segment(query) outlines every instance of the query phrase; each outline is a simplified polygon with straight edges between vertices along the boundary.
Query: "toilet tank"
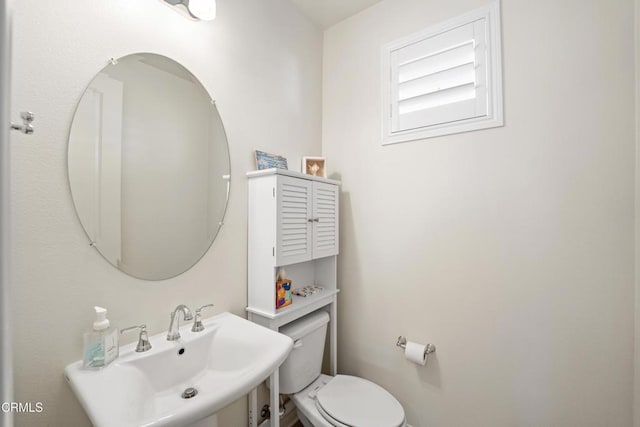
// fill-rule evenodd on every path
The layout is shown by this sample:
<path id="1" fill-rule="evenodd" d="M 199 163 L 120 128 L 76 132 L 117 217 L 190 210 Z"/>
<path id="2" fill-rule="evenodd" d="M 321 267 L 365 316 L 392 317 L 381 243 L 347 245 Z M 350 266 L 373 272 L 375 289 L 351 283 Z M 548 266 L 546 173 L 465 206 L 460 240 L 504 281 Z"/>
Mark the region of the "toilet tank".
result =
<path id="1" fill-rule="evenodd" d="M 325 311 L 319 310 L 303 317 L 280 328 L 279 332 L 290 337 L 294 342 L 294 346 L 288 357 L 279 369 L 280 387 L 280 394 L 293 394 L 303 389 L 318 377 L 321 372 L 327 326 L 330 317 Z"/>

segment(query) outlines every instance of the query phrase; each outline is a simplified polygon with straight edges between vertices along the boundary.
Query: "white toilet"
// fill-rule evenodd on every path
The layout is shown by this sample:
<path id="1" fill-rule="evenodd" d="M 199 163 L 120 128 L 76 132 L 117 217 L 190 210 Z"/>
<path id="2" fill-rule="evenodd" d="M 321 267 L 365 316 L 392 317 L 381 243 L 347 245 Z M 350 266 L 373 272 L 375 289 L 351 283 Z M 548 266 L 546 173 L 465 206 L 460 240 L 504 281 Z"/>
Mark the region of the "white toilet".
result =
<path id="1" fill-rule="evenodd" d="M 319 310 L 281 328 L 279 332 L 291 337 L 294 341 L 294 347 L 287 359 L 280 367 L 280 393 L 290 395 L 298 410 L 298 416 L 302 424 L 306 427 L 401 427 L 406 425 L 404 410 L 400 403 L 386 390 L 370 381 L 357 377 L 345 375 L 329 376 L 321 374 L 321 370 L 327 325 L 329 318 L 328 313 Z"/>

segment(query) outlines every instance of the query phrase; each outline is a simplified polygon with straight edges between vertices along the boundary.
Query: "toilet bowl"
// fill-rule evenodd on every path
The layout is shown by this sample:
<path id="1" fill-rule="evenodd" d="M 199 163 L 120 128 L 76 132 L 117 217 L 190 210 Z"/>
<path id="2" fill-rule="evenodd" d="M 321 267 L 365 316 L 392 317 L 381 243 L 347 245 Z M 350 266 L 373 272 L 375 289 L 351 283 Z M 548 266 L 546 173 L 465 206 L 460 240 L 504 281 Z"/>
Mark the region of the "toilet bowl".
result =
<path id="1" fill-rule="evenodd" d="M 294 340 L 294 348 L 279 370 L 280 380 L 280 393 L 289 394 L 298 411 L 298 418 L 305 427 L 402 427 L 406 425 L 404 410 L 399 402 L 386 390 L 373 382 L 355 376 L 343 375 L 330 376 L 321 374 L 321 369 L 327 325 L 329 317 L 325 311 L 316 311 L 281 328 L 279 332 L 289 336 Z"/>
<path id="2" fill-rule="evenodd" d="M 314 382 L 301 391 L 290 397 L 298 410 L 298 418 L 305 427 L 347 427 L 351 426 L 366 427 L 401 427 L 406 425 L 404 411 L 399 402 L 388 392 L 376 384 L 362 378 L 344 375 L 333 376 L 321 375 Z"/>

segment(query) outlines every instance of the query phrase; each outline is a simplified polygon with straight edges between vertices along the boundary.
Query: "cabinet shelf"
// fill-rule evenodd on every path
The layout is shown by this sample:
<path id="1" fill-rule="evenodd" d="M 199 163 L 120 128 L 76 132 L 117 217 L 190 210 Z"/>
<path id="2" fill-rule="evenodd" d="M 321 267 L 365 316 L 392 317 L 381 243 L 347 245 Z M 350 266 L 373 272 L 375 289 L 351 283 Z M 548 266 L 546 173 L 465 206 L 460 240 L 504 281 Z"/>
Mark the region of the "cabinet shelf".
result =
<path id="1" fill-rule="evenodd" d="M 253 178 L 271 175 L 277 175 L 288 176 L 307 180 L 316 181 L 327 183 L 335 185 L 339 185 L 342 183 L 338 180 L 337 180 L 316 176 L 310 175 L 294 171 L 275 168 L 247 172 L 246 174 L 248 178 Z"/>
<path id="2" fill-rule="evenodd" d="M 253 307 L 247 307 L 246 311 L 269 320 L 279 325 L 283 325 L 291 321 L 303 316 L 324 306 L 333 303 L 336 295 L 339 293 L 339 289 L 331 290 L 326 289 L 318 293 L 305 297 L 294 295 L 292 297 L 292 304 L 286 307 L 279 309 L 276 313 L 272 313 Z"/>
<path id="3" fill-rule="evenodd" d="M 281 268 L 284 268 L 299 264 L 302 264 L 299 262 L 286 262 L 282 264 L 277 264 L 273 266 L 276 270 L 276 271 Z M 313 261 L 318 260 L 320 261 L 325 260 L 330 260 L 334 256 L 330 256 L 318 257 Z M 316 283 L 310 283 L 310 285 L 314 285 Z"/>

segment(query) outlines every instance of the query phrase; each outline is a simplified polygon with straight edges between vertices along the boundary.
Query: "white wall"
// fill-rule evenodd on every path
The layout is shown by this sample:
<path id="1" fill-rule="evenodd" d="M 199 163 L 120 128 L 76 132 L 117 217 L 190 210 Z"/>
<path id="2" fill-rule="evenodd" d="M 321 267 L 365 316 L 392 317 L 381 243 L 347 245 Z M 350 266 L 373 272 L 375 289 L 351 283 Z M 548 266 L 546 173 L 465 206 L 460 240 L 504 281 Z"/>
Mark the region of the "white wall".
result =
<path id="1" fill-rule="evenodd" d="M 13 400 L 13 373 L 11 343 L 12 333 L 11 298 L 9 267 L 11 265 L 8 253 L 10 249 L 9 242 L 10 226 L 9 219 L 10 211 L 9 207 L 10 157 L 9 130 L 10 117 L 9 112 L 10 74 L 9 64 L 10 52 L 10 20 L 8 2 L 4 0 L 0 0 L 0 401 L 9 402 Z M 12 414 L 0 415 L 0 427 L 11 427 L 13 420 Z"/>
<path id="2" fill-rule="evenodd" d="M 339 371 L 365 376 L 389 389 L 404 404 L 409 422 L 415 426 L 625 426 L 632 425 L 634 304 L 634 94 L 633 0 L 604 1 L 502 0 L 504 94 L 506 127 L 381 147 L 380 45 L 484 4 L 485 0 L 386 0 L 326 31 L 324 42 L 323 150 L 331 174 L 342 179 L 339 329 Z M 406 363 L 394 340 L 401 334 L 420 342 L 434 342 L 438 352 L 425 368 Z"/>
<path id="3" fill-rule="evenodd" d="M 210 302 L 217 304 L 211 315 L 227 310 L 243 316 L 246 300 L 246 171 L 254 169 L 253 148 L 261 148 L 287 156 L 292 166 L 299 165 L 302 154 L 320 152 L 322 34 L 296 12 L 287 0 L 218 0 L 218 18 L 212 23 L 189 21 L 158 0 L 68 0 L 63 2 L 15 1 L 13 80 L 13 112 L 29 109 L 37 113 L 36 134 L 29 138 L 14 134 L 12 160 L 13 260 L 16 400 L 44 402 L 42 415 L 19 415 L 18 426 L 89 426 L 89 422 L 62 376 L 63 366 L 80 358 L 82 331 L 91 325 L 93 304 L 107 306 L 112 323 L 121 327 L 146 322 L 152 334 L 168 328 L 168 312 L 180 302 L 194 307 Z M 141 281 L 120 273 L 91 248 L 75 213 L 67 181 L 67 138 L 75 106 L 92 77 L 112 58 L 136 52 L 153 52 L 172 57 L 194 73 L 216 99 L 230 142 L 232 179 L 230 203 L 224 225 L 211 249 L 195 267 L 174 279 L 158 282 Z M 246 420 L 246 400 L 240 401 L 221 413 L 220 426 L 242 426 Z"/>
<path id="4" fill-rule="evenodd" d="M 634 427 L 640 427 L 640 215 L 638 215 L 640 204 L 640 27 L 640 0 L 635 0 L 634 29 L 635 55 L 635 120 L 636 138 L 635 189 L 636 193 L 635 206 L 635 315 L 634 350 Z"/>

